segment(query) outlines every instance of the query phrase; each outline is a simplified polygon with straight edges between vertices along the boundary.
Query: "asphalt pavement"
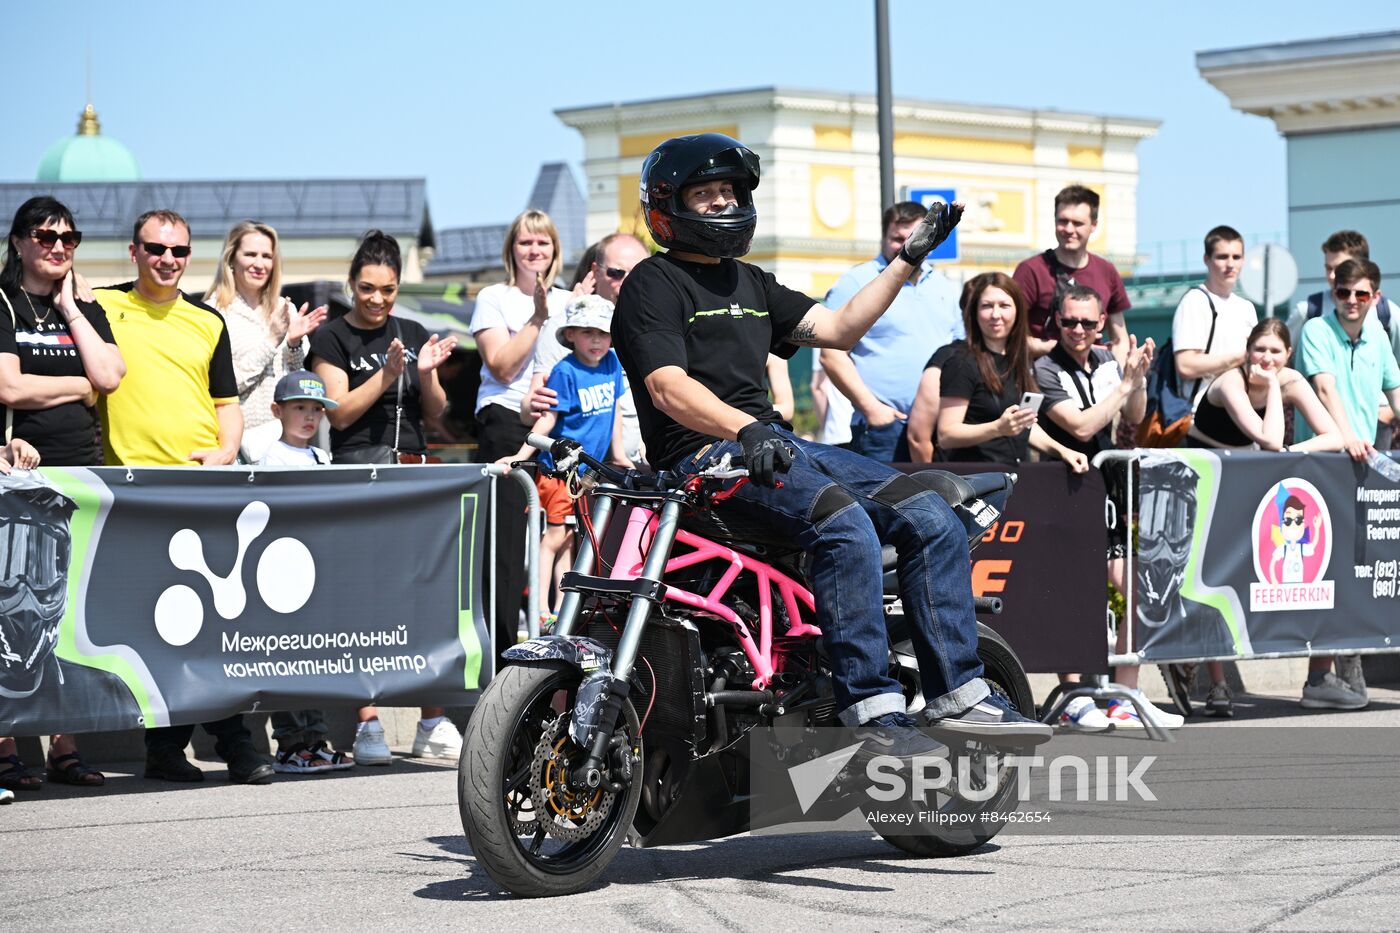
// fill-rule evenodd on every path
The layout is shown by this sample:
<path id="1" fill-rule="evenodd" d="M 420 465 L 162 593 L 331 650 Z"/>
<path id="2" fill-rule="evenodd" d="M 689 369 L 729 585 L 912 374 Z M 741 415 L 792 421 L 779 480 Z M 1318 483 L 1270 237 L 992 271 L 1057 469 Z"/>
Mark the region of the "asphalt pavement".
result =
<path id="1" fill-rule="evenodd" d="M 751 835 L 706 844 L 649 850 L 624 849 L 598 886 L 575 897 L 524 902 L 501 892 L 475 861 L 460 828 L 453 763 L 400 759 L 391 766 L 312 776 L 280 776 L 266 786 L 230 785 L 221 762 L 202 762 L 206 783 L 181 786 L 143 780 L 136 763 L 107 767 L 108 784 L 92 792 L 51 785 L 0 809 L 0 834 L 9 862 L 0 873 L 5 928 L 262 930 L 303 927 L 345 930 L 445 927 L 478 930 L 556 929 L 751 930 L 774 926 L 862 930 L 937 928 L 1108 930 L 1394 930 L 1400 898 L 1400 847 L 1395 836 L 1253 835 L 1122 835 L 1073 836 L 1003 833 L 974 854 L 952 859 L 914 859 L 864 834 Z M 1292 697 L 1249 697 L 1241 703 L 1240 722 L 1268 726 L 1400 728 L 1400 691 L 1373 690 L 1371 708 L 1359 713 L 1302 715 Z M 1400 799 L 1342 801 L 1394 814 Z M 1136 753 L 1145 738 L 1111 737 Z M 1230 729 L 1232 724 L 1191 722 L 1189 729 Z"/>

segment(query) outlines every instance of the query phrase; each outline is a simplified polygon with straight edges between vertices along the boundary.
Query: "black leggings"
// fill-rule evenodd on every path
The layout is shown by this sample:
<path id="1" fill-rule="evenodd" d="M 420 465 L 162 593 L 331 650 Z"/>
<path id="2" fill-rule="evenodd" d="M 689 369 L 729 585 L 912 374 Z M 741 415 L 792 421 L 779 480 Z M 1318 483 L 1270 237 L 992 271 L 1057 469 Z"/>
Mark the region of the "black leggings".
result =
<path id="1" fill-rule="evenodd" d="M 493 670 L 500 668 L 499 653 L 516 643 L 522 597 L 526 584 L 526 570 L 524 564 L 526 494 L 516 480 L 505 478 L 496 481 L 496 537 L 486 555 L 495 568 L 498 595 L 495 615 L 496 653 Z M 489 463 L 516 452 L 524 442 L 530 429 L 521 422 L 517 411 L 501 405 L 487 403 L 477 413 L 478 462 Z M 489 601 L 490 585 L 489 576 L 483 583 L 483 598 Z"/>

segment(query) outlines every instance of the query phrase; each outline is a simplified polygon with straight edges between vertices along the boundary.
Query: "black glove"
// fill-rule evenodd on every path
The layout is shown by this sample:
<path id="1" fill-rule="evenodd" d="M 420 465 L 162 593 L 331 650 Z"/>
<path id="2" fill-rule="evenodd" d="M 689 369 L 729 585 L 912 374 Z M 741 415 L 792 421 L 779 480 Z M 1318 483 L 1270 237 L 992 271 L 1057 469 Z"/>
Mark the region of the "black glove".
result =
<path id="1" fill-rule="evenodd" d="M 945 241 L 962 216 L 963 208 L 957 204 L 944 204 L 940 202 L 932 205 L 924 219 L 909 235 L 899 251 L 898 256 L 912 265 L 919 266 L 928 254 L 940 244 Z"/>
<path id="2" fill-rule="evenodd" d="M 794 452 L 783 437 L 775 431 L 771 425 L 756 421 L 739 430 L 737 437 L 742 446 L 742 462 L 749 471 L 749 478 L 752 483 L 769 487 L 775 487 L 775 473 L 786 473 L 794 460 Z"/>

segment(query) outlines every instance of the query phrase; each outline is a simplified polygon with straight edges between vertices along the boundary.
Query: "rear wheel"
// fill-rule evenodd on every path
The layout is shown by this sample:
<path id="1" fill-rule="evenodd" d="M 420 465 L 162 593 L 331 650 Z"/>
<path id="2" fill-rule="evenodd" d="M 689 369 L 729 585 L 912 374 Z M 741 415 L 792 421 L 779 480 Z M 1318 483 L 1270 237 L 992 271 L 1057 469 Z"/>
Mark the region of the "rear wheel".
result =
<path id="1" fill-rule="evenodd" d="M 998 775 L 996 790 L 984 801 L 971 801 L 952 794 L 934 793 L 920 821 L 922 832 L 915 834 L 895 834 L 874 823 L 875 831 L 889 843 L 903 851 L 926 857 L 962 855 L 979 848 L 999 832 L 1009 815 L 1019 808 L 1017 784 L 1003 771 Z M 995 631 L 979 623 L 978 655 L 984 666 L 984 679 L 992 691 L 1000 695 L 1024 715 L 1034 716 L 1034 700 L 1028 679 L 1014 651 Z M 988 775 L 994 773 L 1007 754 L 1028 754 L 1029 750 L 1011 749 L 970 742 L 952 749 L 953 759 L 966 761 L 966 782 L 979 797 L 988 788 Z M 955 765 L 955 773 L 962 782 L 964 773 Z"/>
<path id="2" fill-rule="evenodd" d="M 641 780 L 632 779 L 616 794 L 601 788 L 576 793 L 567 786 L 568 769 L 581 753 L 568 736 L 568 725 L 581 675 L 571 665 L 544 663 L 510 665 L 493 679 L 469 721 L 459 766 L 459 807 L 464 828 L 474 854 L 493 879 L 517 896 L 540 897 L 570 894 L 586 888 L 601 875 L 621 847 L 640 800 Z M 640 747 L 638 718 L 630 703 L 625 703 L 614 761 Z"/>

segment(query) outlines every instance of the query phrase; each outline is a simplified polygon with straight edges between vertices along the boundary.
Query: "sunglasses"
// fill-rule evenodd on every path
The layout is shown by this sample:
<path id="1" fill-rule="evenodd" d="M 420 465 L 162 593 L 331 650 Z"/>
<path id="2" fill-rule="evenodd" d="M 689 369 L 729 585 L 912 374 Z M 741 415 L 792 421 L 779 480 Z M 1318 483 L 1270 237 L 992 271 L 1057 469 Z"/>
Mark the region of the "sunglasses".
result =
<path id="1" fill-rule="evenodd" d="M 1073 330 L 1077 329 L 1092 330 L 1096 329 L 1100 323 L 1098 319 L 1084 319 L 1060 318 L 1058 323 L 1061 330 Z"/>
<path id="2" fill-rule="evenodd" d="M 83 235 L 80 231 L 74 230 L 60 233 L 51 229 L 32 229 L 29 233 L 30 238 L 37 242 L 46 249 L 52 249 L 56 243 L 61 241 L 65 249 L 74 249 L 81 243 Z"/>
<path id="3" fill-rule="evenodd" d="M 1344 287 L 1335 287 L 1334 292 L 1339 299 L 1346 300 L 1354 296 L 1357 301 L 1362 302 L 1370 301 L 1374 293 L 1372 291 L 1346 288 Z"/>
<path id="4" fill-rule="evenodd" d="M 1282 519 L 1281 524 L 1285 526 L 1295 525 L 1302 526 L 1304 523 L 1304 517 L 1294 517 L 1290 516 Z"/>
<path id="5" fill-rule="evenodd" d="M 180 259 L 188 257 L 191 253 L 192 249 L 190 245 L 177 245 L 169 246 L 164 244 L 142 241 L 140 245 L 146 253 L 154 257 L 162 257 L 168 249 L 174 258 Z"/>
<path id="6" fill-rule="evenodd" d="M 628 270 L 612 267 L 606 267 L 604 271 L 607 278 L 614 281 L 621 281 L 626 278 L 629 273 Z"/>

